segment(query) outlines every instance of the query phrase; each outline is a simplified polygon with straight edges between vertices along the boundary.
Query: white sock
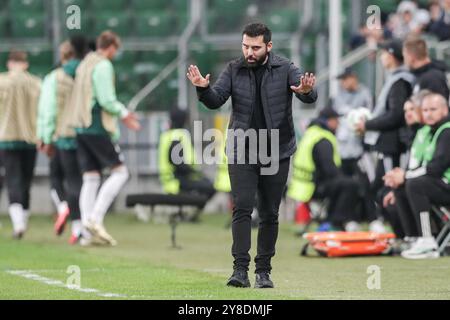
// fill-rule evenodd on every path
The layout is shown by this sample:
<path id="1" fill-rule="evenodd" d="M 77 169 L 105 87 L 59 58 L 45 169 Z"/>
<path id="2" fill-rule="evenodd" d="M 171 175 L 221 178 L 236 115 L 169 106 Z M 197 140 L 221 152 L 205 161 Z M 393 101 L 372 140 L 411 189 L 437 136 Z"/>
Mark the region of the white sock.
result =
<path id="1" fill-rule="evenodd" d="M 26 228 L 25 217 L 25 213 L 22 205 L 20 204 L 14 203 L 9 206 L 9 213 L 12 223 L 14 232 L 24 232 Z"/>
<path id="2" fill-rule="evenodd" d="M 58 215 L 64 214 L 70 210 L 67 202 L 66 201 L 62 201 L 62 203 L 61 201 L 57 207 Z"/>
<path id="3" fill-rule="evenodd" d="M 23 217 L 25 225 L 25 229 L 29 228 L 28 227 L 28 223 L 30 216 L 30 211 L 29 209 L 27 210 L 22 211 L 24 212 L 24 213 Z"/>
<path id="4" fill-rule="evenodd" d="M 82 223 L 81 234 L 82 238 L 86 239 L 87 240 L 93 239 L 92 238 L 92 234 L 85 228 L 83 224 Z"/>
<path id="5" fill-rule="evenodd" d="M 71 226 L 72 231 L 72 235 L 79 237 L 81 235 L 82 231 L 82 225 L 81 220 L 73 220 Z"/>
<path id="6" fill-rule="evenodd" d="M 51 189 L 50 191 L 50 195 L 54 205 L 57 210 L 58 210 L 60 203 L 61 205 L 61 200 L 58 195 L 57 191 L 55 189 Z M 59 211 L 58 212 L 59 214 Z"/>
<path id="7" fill-rule="evenodd" d="M 128 169 L 124 166 L 122 166 L 114 170 L 113 170 L 109 178 L 105 181 L 100 189 L 99 193 L 95 202 L 95 206 L 93 212 L 93 218 L 96 223 L 103 224 L 104 217 L 107 211 L 112 203 L 119 193 L 122 188 L 128 180 L 129 176 Z"/>
<path id="8" fill-rule="evenodd" d="M 100 181 L 101 179 L 99 174 L 83 174 L 83 183 L 80 194 L 80 210 L 82 222 L 85 226 L 91 218 L 94 208 L 98 189 L 100 185 Z"/>
<path id="9" fill-rule="evenodd" d="M 421 212 L 420 214 L 420 218 L 422 233 L 422 237 L 425 238 L 432 238 L 431 226 L 429 213 L 427 212 Z"/>

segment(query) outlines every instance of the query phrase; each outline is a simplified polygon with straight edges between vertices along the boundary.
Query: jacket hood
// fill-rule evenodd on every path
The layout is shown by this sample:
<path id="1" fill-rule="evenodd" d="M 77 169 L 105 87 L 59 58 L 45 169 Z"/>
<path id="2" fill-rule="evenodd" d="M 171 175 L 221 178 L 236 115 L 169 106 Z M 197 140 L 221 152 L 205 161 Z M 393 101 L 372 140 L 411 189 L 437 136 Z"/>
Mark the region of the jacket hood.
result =
<path id="1" fill-rule="evenodd" d="M 447 65 L 444 61 L 434 60 L 432 62 L 417 69 L 411 71 L 415 74 L 421 74 L 430 70 L 437 70 L 445 72 L 449 71 L 449 67 Z"/>

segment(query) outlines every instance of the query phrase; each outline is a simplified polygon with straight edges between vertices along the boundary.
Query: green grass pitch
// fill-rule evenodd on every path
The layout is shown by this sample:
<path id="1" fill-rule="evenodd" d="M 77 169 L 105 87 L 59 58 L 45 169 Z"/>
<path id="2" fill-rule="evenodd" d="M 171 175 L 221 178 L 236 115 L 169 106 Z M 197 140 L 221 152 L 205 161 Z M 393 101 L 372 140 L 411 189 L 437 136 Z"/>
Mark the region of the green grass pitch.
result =
<path id="1" fill-rule="evenodd" d="M 423 261 L 408 261 L 398 257 L 380 257 L 329 259 L 316 257 L 299 257 L 299 251 L 303 240 L 296 238 L 291 225 L 282 225 L 277 247 L 277 253 L 273 263 L 273 279 L 277 288 L 270 290 L 242 289 L 227 288 L 225 284 L 231 272 L 232 259 L 230 254 L 231 232 L 224 227 L 228 218 L 224 215 L 203 216 L 201 224 L 181 224 L 178 229 L 178 239 L 182 250 L 170 249 L 170 230 L 167 224 L 141 223 L 132 215 L 111 215 L 106 218 L 106 226 L 119 242 L 119 246 L 112 248 L 92 247 L 88 248 L 72 247 L 67 244 L 67 234 L 58 240 L 52 233 L 52 219 L 45 217 L 32 217 L 29 231 L 21 242 L 12 241 L 9 218 L 2 214 L 0 221 L 3 226 L 0 230 L 0 299 L 99 299 L 220 300 L 337 299 L 450 299 L 449 258 Z M 377 265 L 381 271 L 381 289 L 368 290 L 368 266 Z M 81 290 L 66 285 L 72 273 L 67 273 L 69 266 L 78 266 L 80 271 Z M 257 233 L 253 231 L 253 244 Z M 255 277 L 251 273 L 252 285 Z"/>

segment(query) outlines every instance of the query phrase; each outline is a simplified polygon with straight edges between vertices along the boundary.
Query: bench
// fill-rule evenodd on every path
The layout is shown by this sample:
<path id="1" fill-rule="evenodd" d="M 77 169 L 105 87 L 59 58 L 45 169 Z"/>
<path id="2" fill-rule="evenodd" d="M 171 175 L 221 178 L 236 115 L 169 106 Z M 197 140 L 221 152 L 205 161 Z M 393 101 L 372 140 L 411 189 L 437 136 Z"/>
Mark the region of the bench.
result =
<path id="1" fill-rule="evenodd" d="M 438 235 L 436 238 L 436 240 L 439 246 L 438 250 L 441 256 L 445 256 L 447 254 L 447 250 L 446 250 L 449 245 L 450 241 L 450 208 L 447 207 L 433 206 L 432 211 L 438 216 L 441 221 L 443 225 L 443 226 Z"/>
<path id="2" fill-rule="evenodd" d="M 184 220 L 183 207 L 192 207 L 197 208 L 198 212 L 199 213 L 194 216 L 197 217 L 201 210 L 205 205 L 207 201 L 207 198 L 203 196 L 192 194 L 179 194 L 175 195 L 165 194 L 133 194 L 126 197 L 126 206 L 129 208 L 139 205 L 149 206 L 153 210 L 155 206 L 171 206 L 178 207 L 178 211 L 175 213 L 171 213 L 169 217 L 169 223 L 171 227 L 171 240 L 173 248 L 178 248 L 176 241 L 176 229 L 179 222 Z"/>

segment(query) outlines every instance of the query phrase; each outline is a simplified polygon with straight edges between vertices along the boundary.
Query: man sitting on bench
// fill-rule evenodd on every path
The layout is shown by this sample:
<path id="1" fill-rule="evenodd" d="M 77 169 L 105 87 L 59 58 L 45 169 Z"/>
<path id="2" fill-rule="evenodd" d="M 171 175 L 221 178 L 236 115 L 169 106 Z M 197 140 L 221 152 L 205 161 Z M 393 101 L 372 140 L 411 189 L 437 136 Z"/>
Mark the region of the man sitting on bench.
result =
<path id="1" fill-rule="evenodd" d="M 422 166 L 417 169 L 404 172 L 400 168 L 397 174 L 400 175 L 400 179 L 405 181 L 406 196 L 412 211 L 411 219 L 415 220 L 420 236 L 410 249 L 402 252 L 403 257 L 409 259 L 427 259 L 439 257 L 438 246 L 436 239 L 432 236 L 430 213 L 433 205 L 447 206 L 450 205 L 450 122 L 447 99 L 442 96 L 434 93 L 426 96 L 422 102 L 422 115 L 424 123 L 431 128 L 431 141 L 424 150 Z"/>
<path id="2" fill-rule="evenodd" d="M 170 194 L 188 193 L 203 196 L 209 200 L 216 192 L 212 182 L 208 180 L 196 166 L 195 156 L 189 132 L 184 127 L 188 115 L 185 111 L 175 108 L 170 112 L 171 129 L 163 133 L 160 138 L 159 149 L 159 175 L 162 186 L 165 193 Z"/>
<path id="3" fill-rule="evenodd" d="M 288 188 L 288 196 L 293 199 L 300 202 L 307 203 L 314 199 L 319 200 L 328 199 L 330 203 L 328 208 L 327 229 L 329 224 L 333 229 L 344 229 L 348 231 L 354 231 L 349 229 L 358 217 L 356 209 L 359 199 L 358 192 L 359 184 L 350 177 L 345 176 L 341 168 L 341 159 L 339 155 L 335 133 L 339 123 L 338 120 L 339 116 L 334 109 L 328 107 L 321 111 L 319 117 L 312 122 L 306 131 L 300 143 L 297 151 L 294 157 L 294 167 L 293 176 Z M 323 225 L 319 231 L 327 231 Z"/>

